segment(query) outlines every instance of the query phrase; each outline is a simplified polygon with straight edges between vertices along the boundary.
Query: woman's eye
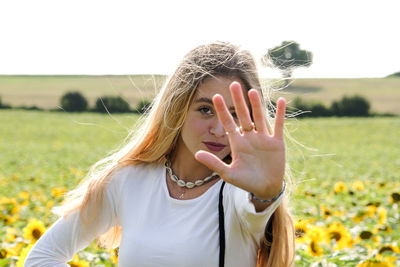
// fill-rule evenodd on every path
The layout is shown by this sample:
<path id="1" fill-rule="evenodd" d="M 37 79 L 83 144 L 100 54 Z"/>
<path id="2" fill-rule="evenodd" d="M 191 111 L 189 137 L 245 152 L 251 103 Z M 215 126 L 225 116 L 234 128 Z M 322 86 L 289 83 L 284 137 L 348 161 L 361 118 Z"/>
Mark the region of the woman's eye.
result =
<path id="1" fill-rule="evenodd" d="M 211 115 L 212 113 L 211 109 L 207 107 L 200 107 L 199 110 L 201 114 L 207 115 Z"/>

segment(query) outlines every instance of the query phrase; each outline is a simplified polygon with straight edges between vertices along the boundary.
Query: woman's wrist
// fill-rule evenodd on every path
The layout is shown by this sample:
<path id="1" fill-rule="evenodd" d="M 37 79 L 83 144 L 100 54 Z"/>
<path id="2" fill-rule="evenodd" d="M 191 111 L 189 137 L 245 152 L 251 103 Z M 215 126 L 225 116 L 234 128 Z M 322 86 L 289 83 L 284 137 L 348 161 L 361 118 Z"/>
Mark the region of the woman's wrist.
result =
<path id="1" fill-rule="evenodd" d="M 271 203 L 277 200 L 284 192 L 286 187 L 286 183 L 285 179 L 283 179 L 283 183 L 282 188 L 279 194 L 270 199 L 260 199 L 255 197 L 255 196 L 251 191 L 250 194 L 250 200 L 263 203 Z"/>

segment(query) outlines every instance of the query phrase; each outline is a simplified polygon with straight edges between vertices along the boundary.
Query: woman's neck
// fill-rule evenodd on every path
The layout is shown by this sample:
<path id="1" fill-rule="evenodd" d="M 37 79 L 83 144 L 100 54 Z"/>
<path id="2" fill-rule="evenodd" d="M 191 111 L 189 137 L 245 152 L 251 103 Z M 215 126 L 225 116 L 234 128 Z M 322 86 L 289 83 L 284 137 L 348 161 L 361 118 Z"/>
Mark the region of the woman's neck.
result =
<path id="1" fill-rule="evenodd" d="M 183 180 L 186 182 L 194 182 L 197 180 L 201 180 L 210 175 L 211 175 L 212 171 L 205 166 L 194 158 L 194 156 L 190 157 L 180 154 L 176 154 L 171 160 L 171 166 L 173 171 L 175 175 L 179 177 L 179 179 Z"/>

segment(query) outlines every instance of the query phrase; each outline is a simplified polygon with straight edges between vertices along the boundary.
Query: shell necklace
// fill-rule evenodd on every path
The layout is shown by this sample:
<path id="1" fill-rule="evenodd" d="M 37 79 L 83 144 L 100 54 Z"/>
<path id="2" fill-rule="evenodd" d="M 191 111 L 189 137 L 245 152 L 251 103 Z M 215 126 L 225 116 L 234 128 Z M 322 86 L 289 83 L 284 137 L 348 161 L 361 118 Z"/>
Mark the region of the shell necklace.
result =
<path id="1" fill-rule="evenodd" d="M 171 180 L 176 183 L 177 183 L 179 187 L 187 189 L 192 189 L 192 188 L 200 186 L 212 180 L 213 179 L 218 177 L 218 174 L 214 172 L 209 176 L 201 180 L 197 180 L 194 182 L 186 182 L 180 179 L 174 174 L 172 168 L 171 169 L 171 164 L 168 160 L 167 162 L 166 160 L 165 167 L 169 175 Z M 179 197 L 179 198 L 183 199 L 185 191 L 187 190 L 183 191 Z"/>

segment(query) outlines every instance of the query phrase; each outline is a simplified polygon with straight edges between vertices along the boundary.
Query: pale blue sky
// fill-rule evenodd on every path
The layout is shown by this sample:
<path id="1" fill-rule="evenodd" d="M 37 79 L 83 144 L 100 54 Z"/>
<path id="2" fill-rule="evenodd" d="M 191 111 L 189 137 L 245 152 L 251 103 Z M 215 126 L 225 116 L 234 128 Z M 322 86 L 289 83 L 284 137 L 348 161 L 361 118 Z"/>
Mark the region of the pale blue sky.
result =
<path id="1" fill-rule="evenodd" d="M 257 57 L 285 40 L 293 40 L 300 43 L 301 47 L 314 53 L 314 64 L 309 68 L 302 68 L 294 71 L 294 77 L 382 77 L 400 70 L 400 54 L 399 17 L 400 1 L 393 0 L 367 1 L 348 0 L 324 1 L 320 0 L 300 1 L 236 1 L 232 0 L 168 1 L 142 0 L 143 1 L 39 0 L 31 1 L 3 0 L 0 3 L 0 74 L 106 74 L 171 73 L 179 60 L 188 50 L 199 44 L 215 40 L 230 41 L 252 50 Z M 266 75 L 277 76 L 278 71 L 265 71 Z"/>

